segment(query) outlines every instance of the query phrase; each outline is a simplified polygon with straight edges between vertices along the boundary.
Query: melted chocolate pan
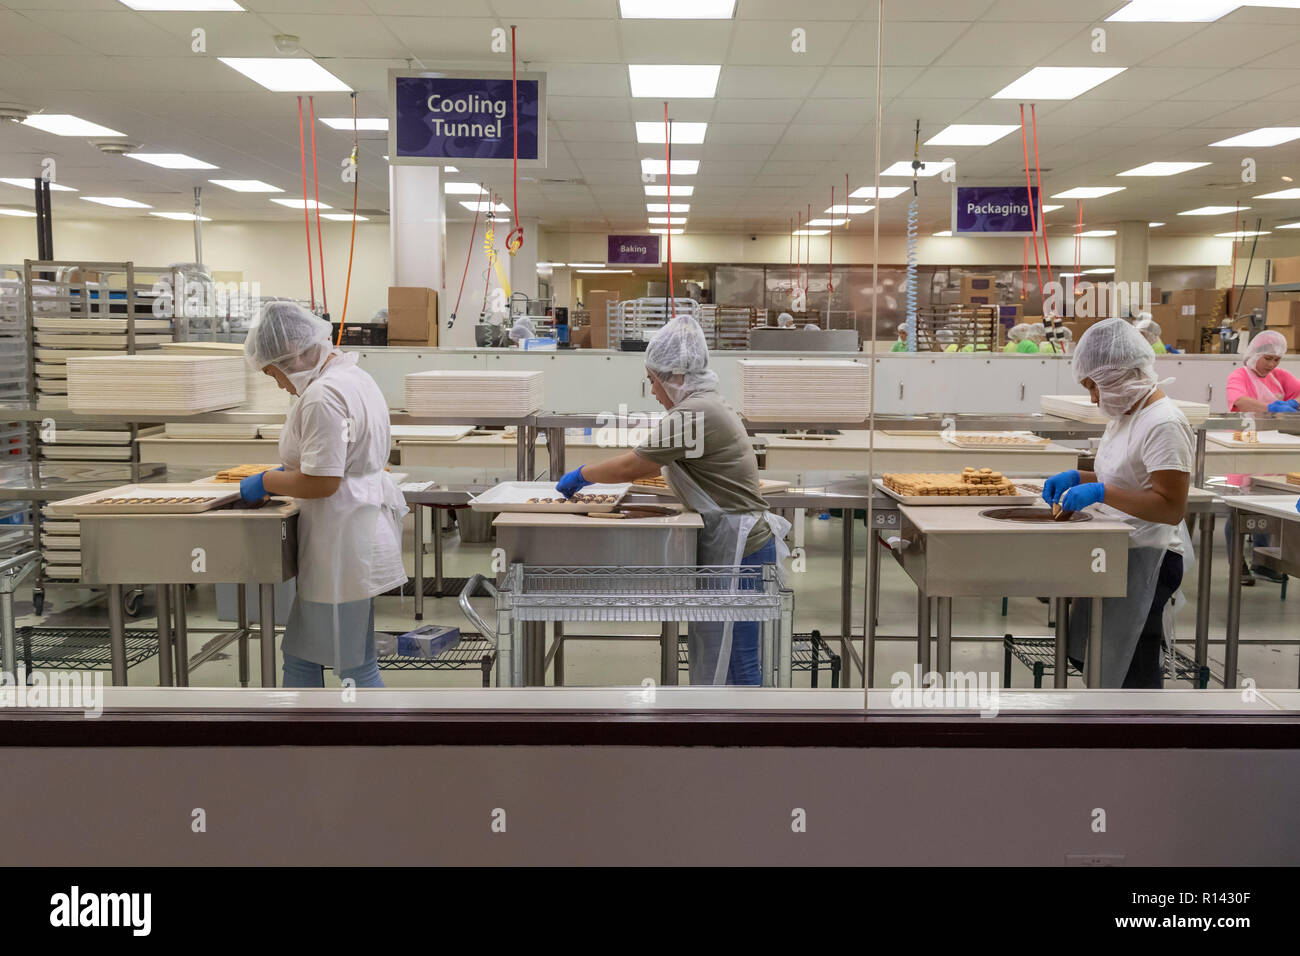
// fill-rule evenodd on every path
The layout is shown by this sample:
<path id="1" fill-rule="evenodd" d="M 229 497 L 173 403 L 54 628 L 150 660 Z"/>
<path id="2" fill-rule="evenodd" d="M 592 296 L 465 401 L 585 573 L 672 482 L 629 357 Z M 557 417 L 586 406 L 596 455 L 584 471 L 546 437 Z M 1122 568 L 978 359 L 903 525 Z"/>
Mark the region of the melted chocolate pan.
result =
<path id="1" fill-rule="evenodd" d="M 980 512 L 980 516 L 996 520 L 1044 524 L 1077 522 L 1090 520 L 1090 516 L 1082 512 L 1072 512 L 1069 517 L 1058 522 L 1054 517 L 1050 509 L 1031 507 L 1011 507 L 1005 508 L 988 509 Z"/>

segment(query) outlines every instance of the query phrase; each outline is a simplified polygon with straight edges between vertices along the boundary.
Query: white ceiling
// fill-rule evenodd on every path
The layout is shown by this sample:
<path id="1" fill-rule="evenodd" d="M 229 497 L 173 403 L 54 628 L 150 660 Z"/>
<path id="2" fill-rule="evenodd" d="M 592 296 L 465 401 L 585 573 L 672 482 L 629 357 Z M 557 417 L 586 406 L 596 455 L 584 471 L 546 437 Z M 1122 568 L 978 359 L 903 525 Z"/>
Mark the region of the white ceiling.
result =
<path id="1" fill-rule="evenodd" d="M 220 166 L 220 172 L 171 171 L 100 153 L 86 141 L 0 123 L 0 176 L 34 176 L 44 156 L 58 160 L 58 179 L 88 195 L 125 195 L 166 211 L 189 210 L 192 187 L 212 178 L 262 179 L 302 196 L 296 95 L 268 92 L 216 60 L 217 56 L 272 56 L 275 33 L 297 34 L 304 49 L 356 90 L 361 116 L 383 115 L 388 68 L 508 68 L 509 58 L 488 51 L 491 28 L 517 24 L 521 61 L 549 76 L 549 164 L 538 178 L 582 181 L 578 185 L 520 183 L 519 211 L 555 229 L 642 230 L 646 224 L 639 160 L 663 149 L 635 143 L 633 121 L 661 119 L 662 103 L 629 96 L 627 63 L 722 63 L 717 97 L 671 104 L 674 119 L 710 123 L 704 145 L 674 147 L 674 158 L 699 158 L 688 230 L 784 233 L 797 209 L 822 214 L 834 185 L 840 203 L 847 172 L 853 189 L 872 182 L 877 4 L 872 0 L 742 0 L 731 21 L 622 21 L 615 0 L 242 0 L 246 14 L 134 13 L 115 0 L 0 0 L 0 101 L 54 113 L 70 113 L 120 130 L 152 151 L 185 152 Z M 1300 142 L 1259 150 L 1209 149 L 1208 143 L 1262 126 L 1300 125 L 1300 9 L 1244 8 L 1212 24 L 1106 24 L 1107 53 L 1092 53 L 1092 32 L 1124 0 L 889 0 L 884 28 L 882 168 L 911 156 L 916 119 L 925 139 L 950 123 L 1017 123 L 1018 104 L 989 97 L 1032 66 L 1125 66 L 1128 71 L 1072 101 L 1039 104 L 1037 133 L 1047 195 L 1080 185 L 1125 185 L 1126 191 L 1084 203 L 1087 228 L 1102 228 L 1120 219 L 1164 220 L 1164 233 L 1206 234 L 1231 230 L 1233 217 L 1178 218 L 1180 209 L 1244 202 L 1269 225 L 1300 218 L 1300 201 L 1251 200 L 1252 195 L 1290 187 L 1281 176 L 1300 178 Z M 988 147 L 922 148 L 922 158 L 955 157 L 962 183 L 1014 183 L 1024 176 L 1021 140 L 1016 133 Z M 205 213 L 218 220 L 293 220 L 295 213 L 256 196 L 205 187 Z M 352 194 L 336 172 L 352 136 L 316 123 L 323 202 L 347 210 Z M 361 208 L 387 208 L 386 139 L 362 134 Z M 922 232 L 948 228 L 950 185 L 932 177 L 921 181 Z M 1115 180 L 1114 173 L 1152 161 L 1205 161 L 1213 164 L 1172 178 Z M 113 219 L 142 215 L 54 194 L 55 217 Z M 906 196 L 882 204 L 883 230 L 902 230 Z M 317 95 L 316 115 L 348 115 L 347 94 Z M 1072 200 L 1048 217 L 1049 226 L 1069 231 L 1076 211 Z M 31 192 L 0 184 L 0 205 L 30 204 Z M 1240 161 L 1248 154 L 1258 161 L 1258 184 L 1240 184 Z M 792 53 L 789 39 L 795 26 L 807 30 L 807 53 Z M 207 54 L 190 53 L 191 30 L 207 30 Z M 489 185 L 509 193 L 509 174 L 492 173 Z"/>

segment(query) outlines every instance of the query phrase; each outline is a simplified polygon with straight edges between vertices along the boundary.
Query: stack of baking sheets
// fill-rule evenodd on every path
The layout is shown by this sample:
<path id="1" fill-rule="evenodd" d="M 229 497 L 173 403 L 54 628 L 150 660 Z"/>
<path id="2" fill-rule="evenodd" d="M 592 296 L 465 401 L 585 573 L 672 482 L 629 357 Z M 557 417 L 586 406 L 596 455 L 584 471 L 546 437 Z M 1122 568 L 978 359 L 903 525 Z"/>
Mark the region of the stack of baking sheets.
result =
<path id="1" fill-rule="evenodd" d="M 47 505 L 42 510 L 41 535 L 41 547 L 44 564 L 44 576 L 48 579 L 59 581 L 79 581 L 81 576 L 80 524 L 78 520 L 56 516 Z"/>
<path id="2" fill-rule="evenodd" d="M 256 440 L 262 427 L 258 424 L 192 423 L 169 423 L 164 425 L 164 434 L 169 439 L 194 440 Z"/>
<path id="3" fill-rule="evenodd" d="M 540 410 L 543 402 L 543 373 L 528 371 L 447 371 L 440 370 L 407 374 L 405 378 L 406 405 L 408 413 L 414 416 L 482 418 L 523 418 Z"/>
<path id="4" fill-rule="evenodd" d="M 1040 400 L 1041 410 L 1046 413 L 1070 420 L 1096 424 L 1107 424 L 1109 420 L 1098 406 L 1092 404 L 1089 395 L 1043 395 Z M 1210 408 L 1208 404 L 1192 402 L 1174 399 L 1175 404 L 1184 414 L 1190 425 L 1204 424 L 1208 420 Z"/>
<path id="5" fill-rule="evenodd" d="M 252 368 L 245 363 L 245 398 L 242 409 L 252 411 L 269 411 L 282 412 L 288 409 L 291 397 L 289 393 L 280 388 L 274 378 L 257 369 Z M 243 358 L 244 348 L 242 344 L 214 342 L 177 342 L 164 344 L 161 349 L 165 353 L 200 355 L 213 355 Z"/>
<path id="6" fill-rule="evenodd" d="M 96 414 L 123 413 L 194 414 L 239 406 L 245 398 L 244 362 L 236 357 L 154 354 L 68 359 L 68 408 L 78 412 Z"/>
<path id="7" fill-rule="evenodd" d="M 871 389 L 870 366 L 852 361 L 835 360 L 784 361 L 780 360 L 742 360 L 738 363 L 741 380 L 741 408 L 744 418 L 753 421 L 815 422 L 862 422 L 870 415 Z"/>

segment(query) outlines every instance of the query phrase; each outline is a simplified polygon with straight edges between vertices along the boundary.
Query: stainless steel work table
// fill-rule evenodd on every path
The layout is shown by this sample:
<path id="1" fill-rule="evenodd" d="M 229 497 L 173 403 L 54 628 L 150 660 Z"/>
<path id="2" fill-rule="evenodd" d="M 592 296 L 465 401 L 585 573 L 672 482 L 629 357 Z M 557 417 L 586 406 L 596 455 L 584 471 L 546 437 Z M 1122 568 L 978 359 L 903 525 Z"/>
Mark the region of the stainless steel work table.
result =
<path id="1" fill-rule="evenodd" d="M 1101 599 L 1126 594 L 1129 526 L 1095 517 L 1079 522 L 1033 524 L 991 519 L 981 514 L 995 505 L 901 506 L 901 539 L 893 551 L 900 565 L 918 587 L 918 658 L 923 674 L 929 671 L 929 598 L 936 599 L 937 633 L 936 668 L 947 687 L 951 668 L 951 618 L 953 597 L 1044 596 L 1056 599 L 1056 687 L 1064 687 L 1067 674 L 1065 598 L 1092 598 L 1093 605 L 1085 671 L 1088 687 L 1101 686 Z"/>
<path id="2" fill-rule="evenodd" d="M 188 672 L 234 640 L 239 641 L 239 668 L 241 684 L 247 685 L 249 677 L 246 583 L 255 583 L 259 590 L 262 687 L 276 687 L 275 606 L 274 585 L 296 576 L 298 550 L 297 533 L 298 507 L 292 501 L 275 501 L 256 509 L 221 509 L 194 514 L 80 515 L 84 582 L 94 585 L 107 585 L 113 685 L 126 684 L 125 635 L 121 591 L 124 584 L 157 583 L 158 607 L 159 684 L 172 684 L 172 646 L 174 638 L 176 684 L 188 687 Z M 191 583 L 233 583 L 239 586 L 239 618 L 236 630 L 213 640 L 193 659 L 189 658 L 185 587 Z M 174 634 L 169 619 L 174 609 Z"/>

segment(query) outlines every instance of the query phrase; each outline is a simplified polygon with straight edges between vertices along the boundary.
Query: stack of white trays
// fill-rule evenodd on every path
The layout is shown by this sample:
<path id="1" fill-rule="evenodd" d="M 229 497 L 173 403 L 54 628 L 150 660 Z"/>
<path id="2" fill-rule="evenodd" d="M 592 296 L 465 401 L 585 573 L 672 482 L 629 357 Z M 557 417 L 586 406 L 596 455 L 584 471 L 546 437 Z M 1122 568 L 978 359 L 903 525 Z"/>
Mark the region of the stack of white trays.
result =
<path id="1" fill-rule="evenodd" d="M 92 414 L 196 414 L 239 406 L 245 399 L 245 369 L 243 359 L 233 356 L 197 356 L 156 353 L 152 354 L 68 359 L 68 408 L 77 412 Z"/>
<path id="2" fill-rule="evenodd" d="M 528 371 L 438 371 L 410 373 L 405 378 L 406 408 L 411 416 L 483 418 L 522 418 L 539 411 L 543 402 L 543 373 Z"/>
<path id="3" fill-rule="evenodd" d="M 738 363 L 741 380 L 741 413 L 749 421 L 792 422 L 862 422 L 869 416 L 871 405 L 871 371 L 868 365 L 846 360 L 818 360 L 796 361 L 768 360 L 742 360 Z"/>

